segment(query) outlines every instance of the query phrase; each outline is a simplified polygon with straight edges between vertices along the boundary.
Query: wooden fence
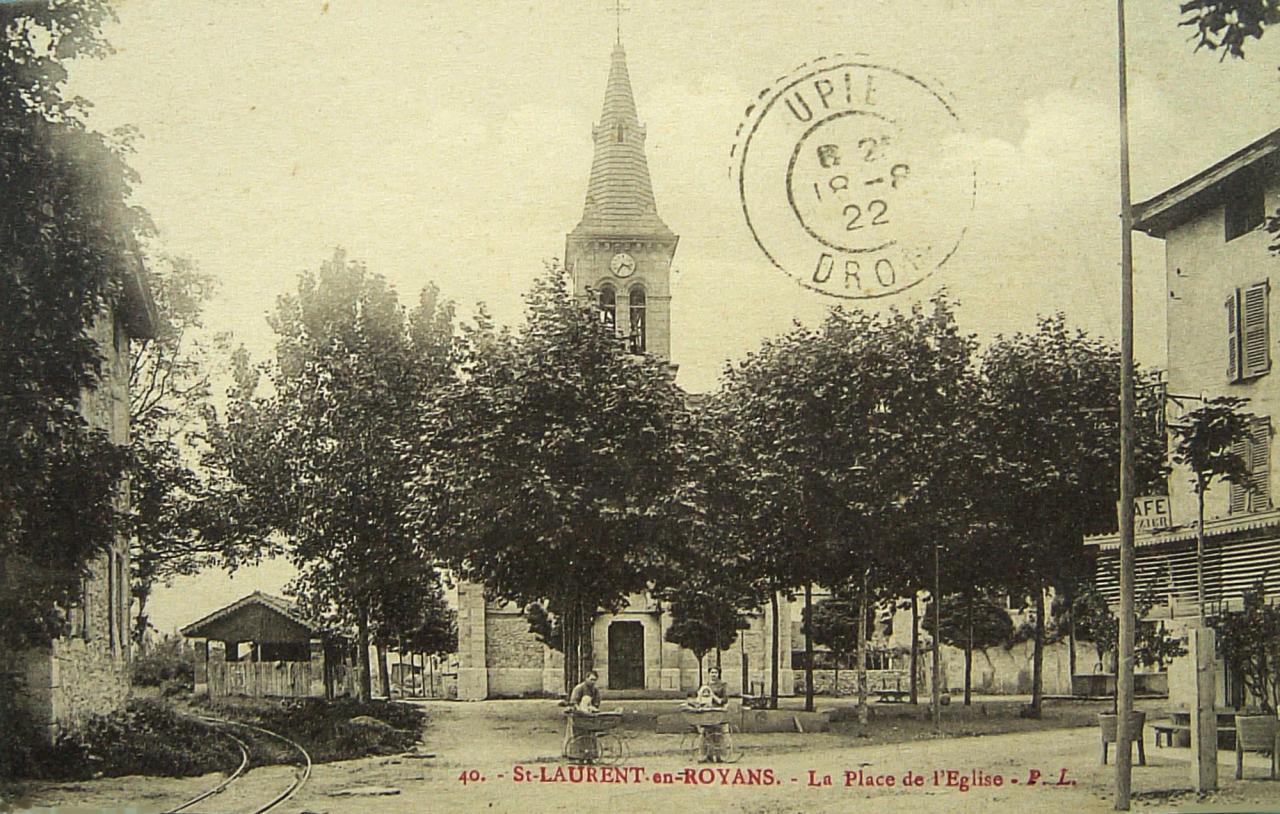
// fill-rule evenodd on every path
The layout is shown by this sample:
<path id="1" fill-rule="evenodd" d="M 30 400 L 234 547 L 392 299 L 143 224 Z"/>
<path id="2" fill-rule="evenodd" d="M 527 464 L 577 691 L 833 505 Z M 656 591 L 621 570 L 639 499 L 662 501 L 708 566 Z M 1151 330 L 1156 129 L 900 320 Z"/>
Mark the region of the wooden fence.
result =
<path id="1" fill-rule="evenodd" d="M 312 695 L 311 686 L 313 670 L 310 662 L 269 661 L 265 662 L 227 662 L 210 660 L 208 667 L 209 691 L 211 696 L 240 695 L 254 697 L 307 697 Z M 323 687 L 323 675 L 316 675 L 317 686 Z"/>

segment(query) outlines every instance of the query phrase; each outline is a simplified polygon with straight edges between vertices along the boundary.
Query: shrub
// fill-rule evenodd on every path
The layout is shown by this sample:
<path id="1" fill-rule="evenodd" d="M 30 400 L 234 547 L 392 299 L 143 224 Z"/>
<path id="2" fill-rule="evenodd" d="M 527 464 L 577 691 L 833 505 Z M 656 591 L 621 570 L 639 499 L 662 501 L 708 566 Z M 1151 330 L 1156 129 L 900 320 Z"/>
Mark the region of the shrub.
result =
<path id="1" fill-rule="evenodd" d="M 177 636 L 169 636 L 151 645 L 144 651 L 136 655 L 132 663 L 132 684 L 139 686 L 152 686 L 166 688 L 163 694 L 167 696 L 173 694 L 169 687 L 185 688 L 190 691 L 194 688 L 193 650 L 184 638 Z"/>
<path id="2" fill-rule="evenodd" d="M 169 705 L 157 700 L 131 700 L 125 710 L 107 715 L 93 716 L 79 728 L 65 732 L 51 746 L 40 740 L 32 728 L 28 734 L 0 739 L 0 756 L 5 776 L 61 780 L 78 780 L 101 776 L 150 775 L 191 776 L 235 768 L 240 758 L 239 749 L 228 738 L 212 737 L 209 728 L 198 721 L 177 714 Z"/>
<path id="3" fill-rule="evenodd" d="M 294 740 L 308 750 L 314 763 L 405 751 L 417 742 L 426 716 L 420 708 L 407 704 L 382 701 L 358 702 L 348 699 L 331 701 L 308 699 L 220 699 L 206 703 L 213 715 L 264 727 Z M 353 724 L 353 719 L 371 718 L 387 726 Z M 279 760 L 293 760 L 288 751 L 282 751 Z"/>

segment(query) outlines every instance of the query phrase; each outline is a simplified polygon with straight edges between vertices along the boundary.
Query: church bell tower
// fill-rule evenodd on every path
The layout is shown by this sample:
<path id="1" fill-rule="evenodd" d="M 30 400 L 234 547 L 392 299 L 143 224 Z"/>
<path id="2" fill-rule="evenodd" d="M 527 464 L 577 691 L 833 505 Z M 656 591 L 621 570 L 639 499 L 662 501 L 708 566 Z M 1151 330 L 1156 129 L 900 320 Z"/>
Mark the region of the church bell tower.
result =
<path id="1" fill-rule="evenodd" d="M 603 318 L 613 323 L 620 336 L 628 337 L 633 351 L 650 353 L 670 361 L 670 274 L 678 239 L 658 215 L 644 150 L 645 129 L 639 122 L 621 41 L 615 43 L 601 117 L 593 129 L 594 154 L 582 219 L 566 238 L 565 264 L 571 271 L 575 293 L 598 300 Z"/>

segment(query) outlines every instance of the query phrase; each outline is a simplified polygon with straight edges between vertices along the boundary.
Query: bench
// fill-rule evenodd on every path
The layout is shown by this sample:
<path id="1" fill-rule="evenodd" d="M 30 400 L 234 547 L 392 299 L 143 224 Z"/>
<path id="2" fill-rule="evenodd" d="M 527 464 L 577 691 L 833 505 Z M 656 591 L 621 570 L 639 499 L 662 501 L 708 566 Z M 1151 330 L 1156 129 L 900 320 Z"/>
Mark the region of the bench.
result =
<path id="1" fill-rule="evenodd" d="M 1155 744 L 1158 748 L 1162 746 L 1161 739 L 1163 734 L 1165 745 L 1172 747 L 1172 739 L 1175 732 L 1190 732 L 1190 726 L 1171 722 L 1159 722 L 1152 725 L 1155 735 Z"/>
<path id="2" fill-rule="evenodd" d="M 893 690 L 883 689 L 876 692 L 879 702 L 892 703 L 901 703 L 907 701 L 910 695 L 909 691 L 897 689 Z"/>

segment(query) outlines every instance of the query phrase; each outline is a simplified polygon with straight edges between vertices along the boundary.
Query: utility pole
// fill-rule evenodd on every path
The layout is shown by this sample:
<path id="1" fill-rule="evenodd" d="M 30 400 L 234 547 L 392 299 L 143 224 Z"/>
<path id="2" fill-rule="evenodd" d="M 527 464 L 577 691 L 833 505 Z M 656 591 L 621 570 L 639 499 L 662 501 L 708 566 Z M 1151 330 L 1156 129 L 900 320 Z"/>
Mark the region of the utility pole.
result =
<path id="1" fill-rule="evenodd" d="M 1121 217 L 1122 235 L 1121 279 L 1121 395 L 1120 547 L 1120 588 L 1119 659 L 1117 675 L 1117 736 L 1116 745 L 1115 810 L 1126 811 L 1130 808 L 1132 764 L 1131 734 L 1134 687 L 1134 490 L 1134 434 L 1133 429 L 1135 406 L 1133 337 L 1134 324 L 1132 249 L 1132 210 L 1130 184 L 1126 50 L 1124 0 L 1117 0 L 1118 32 Z"/>

